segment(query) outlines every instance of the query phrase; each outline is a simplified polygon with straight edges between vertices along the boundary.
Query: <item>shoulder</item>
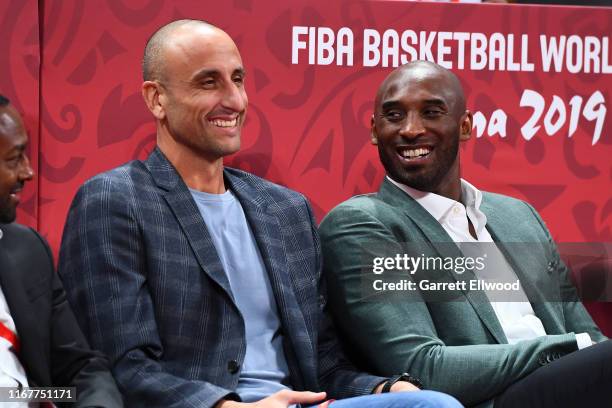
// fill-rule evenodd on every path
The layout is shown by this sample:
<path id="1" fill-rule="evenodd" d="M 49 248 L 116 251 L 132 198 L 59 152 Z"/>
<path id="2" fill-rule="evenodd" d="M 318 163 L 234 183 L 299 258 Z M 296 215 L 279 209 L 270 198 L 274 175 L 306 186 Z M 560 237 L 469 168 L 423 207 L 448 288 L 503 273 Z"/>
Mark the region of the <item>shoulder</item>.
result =
<path id="1" fill-rule="evenodd" d="M 42 256 L 51 259 L 51 252 L 44 238 L 32 228 L 15 223 L 9 224 L 0 224 L 0 229 L 2 232 L 2 237 L 1 241 L 8 250 L 12 254 L 18 258 L 22 255 L 27 258 L 34 258 Z"/>
<path id="2" fill-rule="evenodd" d="M 368 212 L 378 211 L 379 209 L 389 206 L 385 202 L 379 199 L 377 193 L 370 193 L 368 194 L 363 194 L 354 196 L 343 202 L 337 205 L 332 211 L 347 211 L 345 210 Z"/>
<path id="3" fill-rule="evenodd" d="M 130 186 L 136 185 L 148 178 L 150 178 L 150 174 L 144 165 L 141 161 L 131 161 L 113 169 L 100 173 L 87 180 L 83 185 L 82 188 L 87 189 L 101 189 L 112 188 L 117 189 L 126 188 Z"/>
<path id="4" fill-rule="evenodd" d="M 45 245 L 44 239 L 32 228 L 16 223 L 9 224 L 0 224 L 0 230 L 2 230 L 2 240 L 5 244 L 8 243 L 12 245 L 20 245 L 26 247 L 33 244 L 41 244 Z"/>
<path id="5" fill-rule="evenodd" d="M 300 202 L 307 201 L 303 194 L 279 184 L 274 183 L 270 181 L 245 171 L 229 167 L 225 167 L 225 170 L 229 176 L 245 183 L 251 188 L 256 189 L 259 193 L 263 193 L 277 200 L 286 200 L 288 199 Z"/>
<path id="6" fill-rule="evenodd" d="M 133 161 L 108 171 L 96 175 L 82 184 L 76 192 L 73 198 L 69 209 L 68 218 L 64 228 L 64 234 L 68 231 L 77 231 L 84 225 L 95 227 L 103 220 L 116 220 L 115 215 L 122 217 L 133 214 L 136 208 L 146 202 L 150 202 L 155 199 L 156 188 L 147 169 L 142 162 Z"/>
<path id="7" fill-rule="evenodd" d="M 138 161 L 132 161 L 123 165 L 96 175 L 84 182 L 77 191 L 72 206 L 82 203 L 90 204 L 99 200 L 125 203 L 143 196 L 142 192 L 148 190 L 154 189 L 152 180 L 149 172 L 142 162 Z"/>
<path id="8" fill-rule="evenodd" d="M 401 215 L 400 211 L 379 198 L 376 193 L 352 197 L 333 208 L 323 219 L 319 226 L 320 235 L 324 241 L 345 237 L 361 238 L 378 234 L 400 238 L 397 234 L 403 233 L 407 228 L 407 218 Z"/>
<path id="9" fill-rule="evenodd" d="M 3 239 L 12 239 L 19 238 L 26 239 L 34 234 L 34 231 L 30 228 L 20 224 L 16 223 L 12 223 L 10 224 L 0 224 L 0 228 L 3 232 Z"/>
<path id="10" fill-rule="evenodd" d="M 322 228 L 326 224 L 339 220 L 346 219 L 356 220 L 360 219 L 383 220 L 387 214 L 393 214 L 398 213 L 396 209 L 378 198 L 377 194 L 373 193 L 355 196 L 339 204 L 330 211 L 324 218 L 321 223 Z"/>
<path id="11" fill-rule="evenodd" d="M 539 216 L 534 208 L 528 203 L 522 200 L 509 196 L 501 194 L 483 191 L 482 193 L 483 197 L 483 204 L 491 210 L 497 212 L 501 212 L 508 216 L 532 215 Z"/>
<path id="12" fill-rule="evenodd" d="M 519 207 L 523 207 L 528 204 L 525 201 L 509 196 L 497 193 L 490 192 L 486 191 L 482 191 L 483 200 L 487 201 L 492 204 L 496 204 L 506 206 L 515 207 L 513 206 Z"/>

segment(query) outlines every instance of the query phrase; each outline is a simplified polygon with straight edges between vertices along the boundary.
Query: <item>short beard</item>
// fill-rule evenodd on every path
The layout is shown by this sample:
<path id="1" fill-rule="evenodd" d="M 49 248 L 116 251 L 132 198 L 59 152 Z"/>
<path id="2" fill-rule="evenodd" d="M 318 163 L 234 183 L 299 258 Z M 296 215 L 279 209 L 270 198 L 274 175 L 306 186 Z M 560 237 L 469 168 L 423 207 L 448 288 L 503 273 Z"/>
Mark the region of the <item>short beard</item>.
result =
<path id="1" fill-rule="evenodd" d="M 10 205 L 9 198 L 0 202 L 0 223 L 5 224 L 11 223 L 15 221 L 16 217 L 16 208 Z"/>
<path id="2" fill-rule="evenodd" d="M 210 160 L 217 160 L 236 153 L 240 151 L 241 139 L 239 138 L 236 148 L 229 149 L 225 146 L 212 142 L 193 139 L 194 138 L 185 137 L 180 134 L 172 135 L 172 137 L 176 144 L 186 148 L 194 152 L 200 157 Z"/>
<path id="3" fill-rule="evenodd" d="M 389 177 L 395 181 L 420 191 L 427 192 L 435 192 L 438 187 L 447 176 L 454 163 L 457 158 L 459 147 L 459 141 L 457 137 L 457 141 L 450 148 L 449 152 L 442 152 L 445 157 L 439 157 L 441 165 L 429 173 L 417 175 L 405 170 L 401 165 L 389 157 L 383 146 L 379 144 L 378 147 L 379 157 Z"/>

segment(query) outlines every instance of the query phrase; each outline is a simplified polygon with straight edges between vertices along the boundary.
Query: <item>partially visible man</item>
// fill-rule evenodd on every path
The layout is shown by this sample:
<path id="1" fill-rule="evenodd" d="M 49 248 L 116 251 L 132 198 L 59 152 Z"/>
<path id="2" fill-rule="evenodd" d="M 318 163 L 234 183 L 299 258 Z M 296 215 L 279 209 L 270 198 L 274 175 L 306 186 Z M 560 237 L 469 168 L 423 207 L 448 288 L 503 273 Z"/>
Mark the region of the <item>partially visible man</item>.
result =
<path id="1" fill-rule="evenodd" d="M 21 190 L 26 182 L 32 179 L 33 172 L 25 152 L 28 139 L 21 117 L 5 97 L 0 95 L 0 387 L 77 387 L 77 403 L 57 404 L 58 406 L 85 407 L 123 407 L 122 400 L 104 358 L 90 349 L 80 330 L 66 299 L 59 279 L 54 272 L 50 250 L 42 237 L 32 229 L 14 223 Z M 16 403 L 10 406 L 28 407 L 26 403 Z"/>
<path id="2" fill-rule="evenodd" d="M 425 387 L 449 393 L 465 404 L 501 407 L 528 407 L 605 406 L 609 404 L 612 379 L 612 343 L 604 337 L 578 299 L 567 270 L 547 229 L 537 213 L 530 205 L 512 198 L 481 191 L 460 177 L 459 143 L 471 138 L 472 114 L 466 109 L 464 95 L 458 77 L 435 63 L 416 61 L 397 68 L 387 77 L 378 90 L 371 125 L 371 142 L 378 147 L 380 159 L 387 173 L 378 193 L 354 197 L 332 210 L 322 222 L 320 228 L 324 258 L 324 273 L 335 296 L 330 298 L 330 307 L 351 354 L 364 363 L 363 368 L 380 375 L 406 370 L 421 378 Z M 519 292 L 497 294 L 471 289 L 466 283 L 487 279 L 472 264 L 472 271 L 419 268 L 408 273 L 376 270 L 377 289 L 372 285 L 374 260 L 405 256 L 430 262 L 465 259 L 465 252 L 475 248 L 491 256 L 487 260 L 494 279 L 509 276 L 511 283 L 519 279 Z M 405 284 L 384 290 L 381 281 L 397 276 Z M 433 281 L 443 289 L 435 296 L 428 292 Z M 604 342 L 590 348 L 592 342 Z"/>
<path id="3" fill-rule="evenodd" d="M 78 192 L 71 207 L 62 242 L 59 269 L 73 306 L 79 309 L 79 322 L 94 346 L 110 355 L 114 374 L 131 407 L 284 407 L 322 402 L 326 396 L 343 400 L 325 404 L 334 407 L 453 407 L 459 404 L 451 397 L 427 391 L 369 395 L 374 392 L 416 390 L 408 375 L 391 379 L 358 373 L 345 359 L 325 312 L 325 291 L 319 292 L 320 264 L 319 240 L 309 205 L 302 195 L 244 172 L 222 166 L 224 156 L 237 152 L 246 112 L 245 71 L 236 44 L 223 30 L 198 20 L 178 20 L 161 28 L 148 40 L 143 59 L 143 97 L 157 124 L 157 147 L 146 161 L 133 161 L 89 180 Z"/>

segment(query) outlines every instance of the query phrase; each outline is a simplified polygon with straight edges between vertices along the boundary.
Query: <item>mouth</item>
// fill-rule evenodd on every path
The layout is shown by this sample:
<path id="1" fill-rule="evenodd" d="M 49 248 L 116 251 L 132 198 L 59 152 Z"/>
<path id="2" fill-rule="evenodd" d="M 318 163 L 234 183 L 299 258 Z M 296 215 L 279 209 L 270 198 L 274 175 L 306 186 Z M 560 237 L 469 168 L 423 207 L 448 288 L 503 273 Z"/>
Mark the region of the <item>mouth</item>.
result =
<path id="1" fill-rule="evenodd" d="M 9 194 L 9 198 L 13 201 L 18 203 L 20 200 L 20 194 L 23 188 L 24 187 L 20 187 L 13 189 Z"/>
<path id="2" fill-rule="evenodd" d="M 433 150 L 433 148 L 428 146 L 414 147 L 408 147 L 402 146 L 397 149 L 397 153 L 403 161 L 414 163 L 425 161 L 429 157 Z"/>
<path id="3" fill-rule="evenodd" d="M 234 128 L 238 125 L 239 121 L 239 117 L 237 116 L 232 119 L 221 119 L 217 118 L 209 119 L 208 122 L 214 126 L 216 127 L 223 128 Z"/>

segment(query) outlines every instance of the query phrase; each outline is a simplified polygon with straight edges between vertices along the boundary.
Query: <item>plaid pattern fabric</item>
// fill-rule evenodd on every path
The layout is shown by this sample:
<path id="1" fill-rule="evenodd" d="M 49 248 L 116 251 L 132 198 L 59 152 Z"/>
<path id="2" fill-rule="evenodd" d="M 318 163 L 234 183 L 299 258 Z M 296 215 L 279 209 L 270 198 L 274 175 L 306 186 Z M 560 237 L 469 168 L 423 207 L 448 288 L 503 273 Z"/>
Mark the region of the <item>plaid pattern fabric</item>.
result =
<path id="1" fill-rule="evenodd" d="M 246 347 L 242 316 L 234 303 L 229 283 L 204 222 L 188 189 L 176 171 L 157 148 L 146 161 L 134 161 L 89 180 L 79 190 L 71 206 L 60 250 L 59 272 L 80 324 L 93 347 L 106 353 L 113 364 L 113 371 L 130 407 L 210 407 L 223 397 L 234 398 L 239 375 L 235 368 L 243 363 Z M 343 356 L 334 331 L 325 312 L 325 288 L 319 288 L 321 264 L 319 240 L 309 205 L 302 195 L 242 171 L 226 168 L 224 174 L 226 183 L 239 199 L 252 229 L 269 274 L 281 318 L 292 388 L 314 390 L 324 389 L 334 398 L 368 394 L 381 378 L 356 373 Z"/>

